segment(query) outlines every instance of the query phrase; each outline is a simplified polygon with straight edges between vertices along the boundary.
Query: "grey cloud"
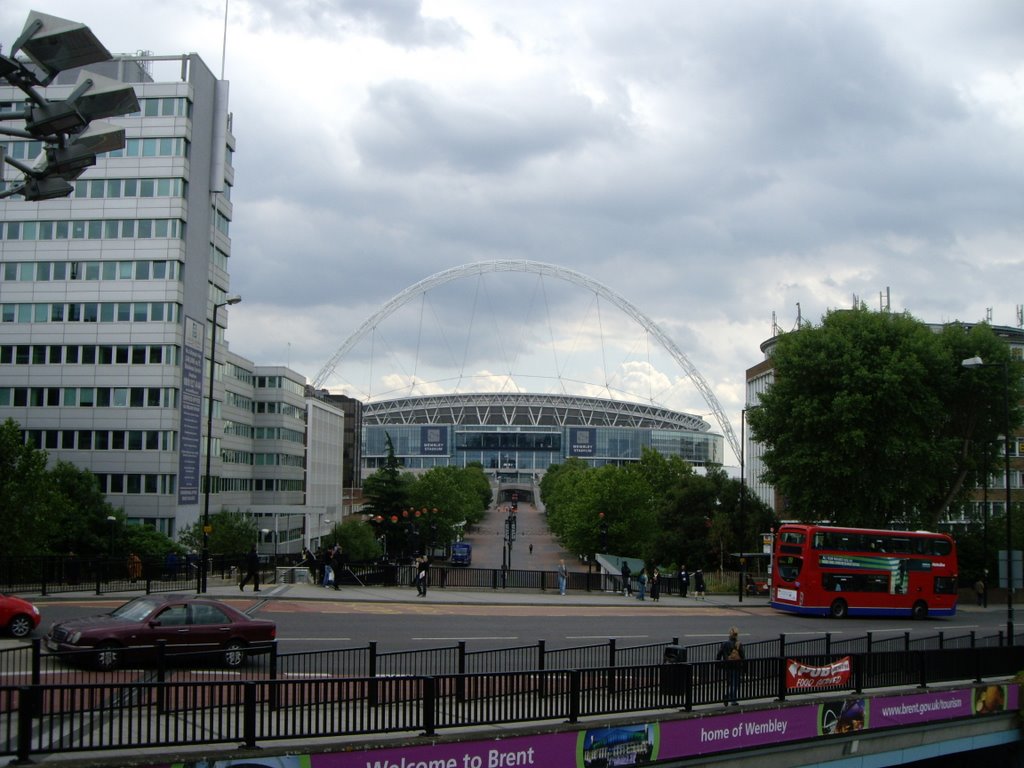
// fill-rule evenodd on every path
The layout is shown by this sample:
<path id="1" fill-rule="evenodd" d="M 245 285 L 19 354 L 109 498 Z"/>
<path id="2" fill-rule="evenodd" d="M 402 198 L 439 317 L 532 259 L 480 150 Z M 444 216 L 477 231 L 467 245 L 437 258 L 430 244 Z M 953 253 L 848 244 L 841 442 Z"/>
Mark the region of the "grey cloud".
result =
<path id="1" fill-rule="evenodd" d="M 466 38 L 466 32 L 452 19 L 436 19 L 423 16 L 421 0 L 249 0 L 255 27 L 271 26 L 277 29 L 294 29 L 311 36 L 329 36 L 358 32 L 377 36 L 394 45 L 411 48 L 460 45 Z"/>
<path id="2" fill-rule="evenodd" d="M 581 95 L 556 85 L 533 81 L 510 93 L 494 92 L 456 98 L 422 83 L 393 81 L 371 88 L 366 105 L 353 128 L 354 140 L 364 160 L 370 166 L 399 172 L 446 171 L 469 173 L 506 173 L 520 168 L 531 160 L 558 155 L 571 155 L 591 141 L 610 141 L 624 128 L 618 116 L 603 112 Z"/>

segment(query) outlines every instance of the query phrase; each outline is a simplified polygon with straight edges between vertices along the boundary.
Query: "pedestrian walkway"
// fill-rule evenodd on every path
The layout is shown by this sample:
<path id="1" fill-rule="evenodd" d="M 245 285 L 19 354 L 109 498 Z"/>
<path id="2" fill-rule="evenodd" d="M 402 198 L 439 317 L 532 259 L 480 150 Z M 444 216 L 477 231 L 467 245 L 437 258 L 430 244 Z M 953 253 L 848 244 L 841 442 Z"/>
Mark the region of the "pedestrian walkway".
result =
<path id="1" fill-rule="evenodd" d="M 501 568 L 504 563 L 513 569 L 555 571 L 560 560 L 564 559 L 569 570 L 581 570 L 574 554 L 564 551 L 549 529 L 545 516 L 536 506 L 521 501 L 516 512 L 516 536 L 513 542 L 510 564 L 507 552 L 503 553 L 508 505 L 502 505 L 488 509 L 483 520 L 469 531 L 464 538 L 474 546 L 473 566 L 481 568 Z"/>

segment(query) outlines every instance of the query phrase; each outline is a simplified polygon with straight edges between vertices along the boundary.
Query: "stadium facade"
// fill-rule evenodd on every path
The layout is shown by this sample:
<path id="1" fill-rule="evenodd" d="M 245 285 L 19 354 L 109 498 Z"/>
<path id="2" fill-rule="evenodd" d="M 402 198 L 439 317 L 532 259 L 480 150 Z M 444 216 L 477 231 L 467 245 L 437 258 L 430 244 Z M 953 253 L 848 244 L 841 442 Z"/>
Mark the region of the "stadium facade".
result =
<path id="1" fill-rule="evenodd" d="M 503 481 L 530 481 L 538 479 L 548 467 L 575 457 L 593 466 L 620 465 L 640 460 L 644 448 L 651 448 L 666 456 L 677 456 L 698 467 L 722 464 L 725 440 L 701 417 L 649 404 L 579 396 L 513 392 L 437 395 L 402 398 L 365 404 L 363 411 L 362 468 L 364 478 L 385 464 L 389 437 L 396 457 L 408 471 L 421 472 L 436 467 L 481 464 L 487 473 Z"/>

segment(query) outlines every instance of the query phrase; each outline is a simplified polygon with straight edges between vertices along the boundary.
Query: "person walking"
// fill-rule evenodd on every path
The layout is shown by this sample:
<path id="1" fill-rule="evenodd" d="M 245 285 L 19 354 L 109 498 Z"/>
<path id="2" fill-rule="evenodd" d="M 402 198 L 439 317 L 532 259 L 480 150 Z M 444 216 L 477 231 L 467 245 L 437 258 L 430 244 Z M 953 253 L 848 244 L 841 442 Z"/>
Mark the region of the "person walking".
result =
<path id="1" fill-rule="evenodd" d="M 661 583 L 660 584 L 661 578 L 659 569 L 655 568 L 650 579 L 650 592 L 652 601 L 657 602 L 660 600 Z"/>
<path id="2" fill-rule="evenodd" d="M 566 595 L 567 581 L 567 570 L 564 559 L 561 559 L 557 569 L 558 584 L 560 595 Z"/>
<path id="3" fill-rule="evenodd" d="M 695 599 L 701 600 L 705 600 L 705 590 L 706 588 L 704 576 L 702 569 L 698 567 L 695 571 L 693 575 L 695 594 Z"/>
<path id="4" fill-rule="evenodd" d="M 259 575 L 260 565 L 258 552 L 255 544 L 253 544 L 245 559 L 246 573 L 239 585 L 240 591 L 244 591 L 244 587 L 251 579 L 253 582 L 253 592 L 260 592 L 260 584 Z"/>
<path id="5" fill-rule="evenodd" d="M 645 595 L 648 579 L 646 569 L 642 568 L 638 577 L 638 590 L 637 599 L 641 601 L 645 600 Z"/>
<path id="6" fill-rule="evenodd" d="M 984 578 L 980 577 L 975 583 L 974 588 L 976 595 L 977 607 L 986 607 L 986 586 Z"/>
<path id="7" fill-rule="evenodd" d="M 425 597 L 427 593 L 429 574 L 429 560 L 425 554 L 418 559 L 417 576 L 417 582 L 418 596 Z"/>
<path id="8" fill-rule="evenodd" d="M 681 598 L 686 598 L 689 586 L 690 578 L 686 565 L 684 564 L 680 566 L 679 574 L 680 594 Z"/>
<path id="9" fill-rule="evenodd" d="M 738 705 L 739 688 L 744 659 L 744 650 L 739 640 L 739 629 L 734 626 L 729 629 L 729 637 L 721 645 L 715 658 L 720 661 L 725 674 L 726 688 L 724 702 L 725 706 Z"/>
<path id="10" fill-rule="evenodd" d="M 333 548 L 329 546 L 324 549 L 321 558 L 322 574 L 322 587 L 329 588 L 332 584 L 335 577 L 332 566 Z"/>
<path id="11" fill-rule="evenodd" d="M 129 554 L 128 561 L 128 574 L 131 583 L 135 583 L 141 578 L 142 572 L 142 561 L 139 555 L 134 551 Z"/>
<path id="12" fill-rule="evenodd" d="M 315 584 L 317 583 L 316 576 L 316 559 L 313 553 L 309 549 L 308 547 L 304 547 L 302 551 L 302 560 L 301 565 L 308 569 L 310 583 Z"/>
<path id="13" fill-rule="evenodd" d="M 336 544 L 331 557 L 331 566 L 334 576 L 334 580 L 333 587 L 336 592 L 340 587 L 341 574 L 344 567 L 343 552 L 342 548 L 340 544 Z"/>
<path id="14" fill-rule="evenodd" d="M 631 577 L 631 569 L 627 561 L 623 560 L 620 570 L 623 586 L 623 596 L 632 596 Z"/>

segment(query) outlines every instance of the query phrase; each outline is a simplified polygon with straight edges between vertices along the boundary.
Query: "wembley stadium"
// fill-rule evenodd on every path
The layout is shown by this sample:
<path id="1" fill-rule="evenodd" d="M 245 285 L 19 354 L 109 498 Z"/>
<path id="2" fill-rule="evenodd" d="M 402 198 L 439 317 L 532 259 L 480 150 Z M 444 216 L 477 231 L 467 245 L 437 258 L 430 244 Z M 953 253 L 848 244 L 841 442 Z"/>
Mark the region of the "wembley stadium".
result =
<path id="1" fill-rule="evenodd" d="M 500 483 L 535 483 L 548 467 L 574 457 L 595 466 L 639 461 L 644 448 L 651 448 L 666 456 L 677 456 L 698 467 L 723 463 L 724 436 L 711 432 L 709 423 L 698 416 L 644 403 L 578 396 L 514 392 L 417 396 L 368 403 L 363 406 L 362 472 L 365 478 L 386 462 L 389 437 L 395 455 L 406 470 L 419 473 L 440 466 L 464 467 L 477 462 Z"/>

